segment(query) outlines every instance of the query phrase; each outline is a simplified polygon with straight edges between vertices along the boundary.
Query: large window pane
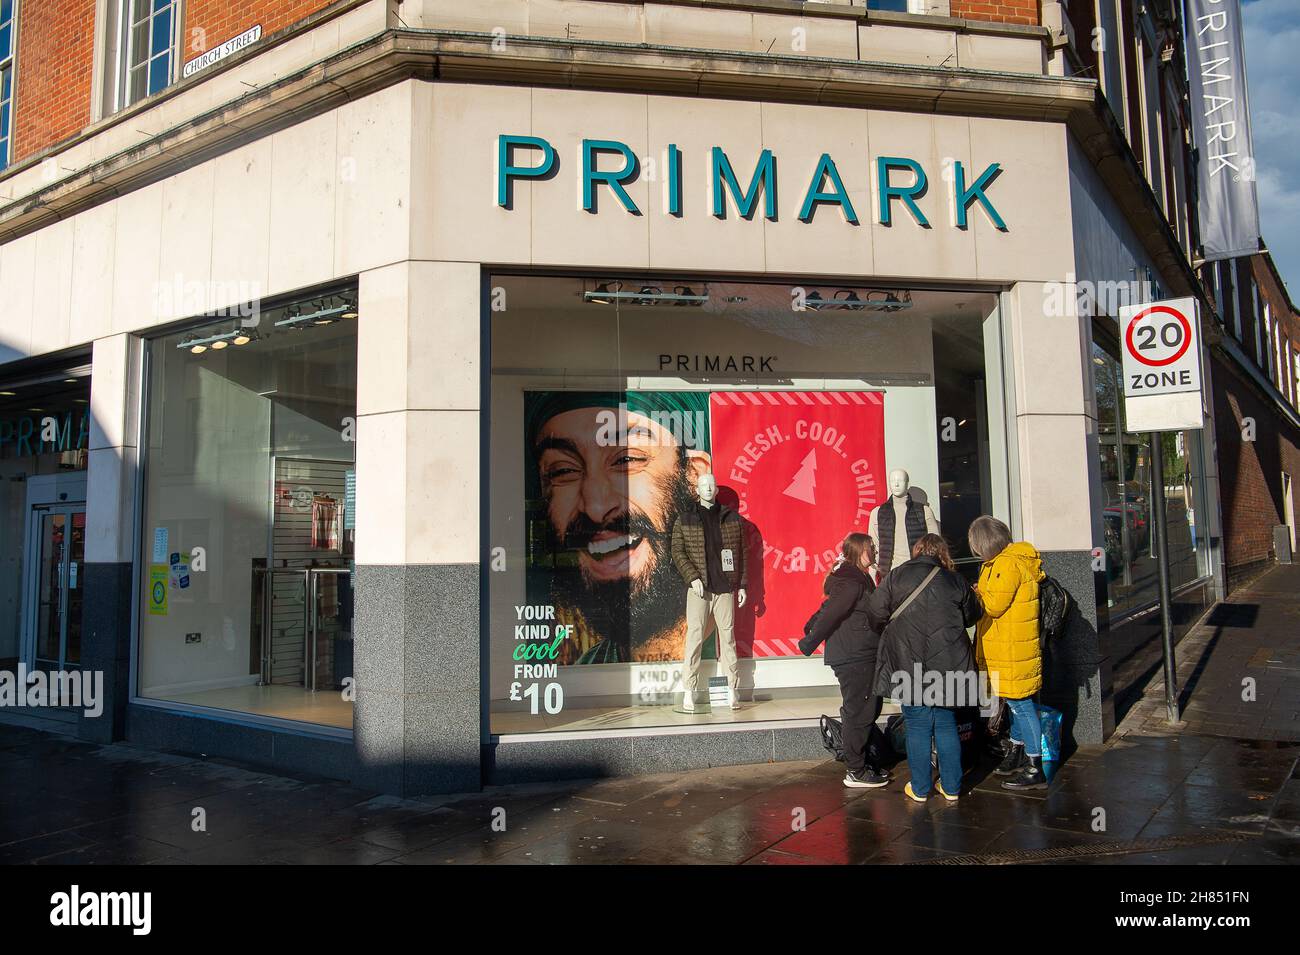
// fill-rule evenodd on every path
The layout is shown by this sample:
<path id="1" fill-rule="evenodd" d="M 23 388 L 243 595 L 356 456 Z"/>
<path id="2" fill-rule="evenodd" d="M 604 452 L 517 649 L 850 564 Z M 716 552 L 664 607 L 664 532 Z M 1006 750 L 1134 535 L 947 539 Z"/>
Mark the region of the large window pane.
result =
<path id="1" fill-rule="evenodd" d="M 140 642 L 139 693 L 145 697 L 350 728 L 351 705 L 340 691 L 351 674 L 351 577 L 354 537 L 356 347 L 355 292 L 319 296 L 260 314 L 257 319 L 227 319 L 151 341 Z"/>
<path id="2" fill-rule="evenodd" d="M 630 728 L 738 720 L 809 718 L 838 706 L 838 687 L 822 659 L 801 657 L 796 645 L 845 534 L 872 527 L 872 510 L 886 498 L 889 472 L 907 470 L 915 502 L 927 504 L 958 557 L 967 559 L 965 533 L 974 516 L 990 512 L 1009 517 L 997 297 L 991 294 L 652 279 L 497 276 L 505 308 L 492 311 L 490 535 L 500 561 L 490 576 L 491 730 L 498 734 Z M 742 708 L 682 713 L 686 588 L 669 555 L 674 524 L 694 503 L 694 482 L 706 471 L 718 480 L 718 500 L 743 517 L 748 598 L 735 614 Z M 698 701 L 703 708 L 709 679 L 721 673 L 715 635 L 705 634 Z"/>
<path id="3" fill-rule="evenodd" d="M 1154 530 L 1151 434 L 1130 434 L 1123 431 L 1124 403 L 1120 362 L 1096 342 L 1093 346 L 1098 413 L 1103 542 L 1106 560 L 1106 601 L 1111 621 L 1152 606 L 1160 599 Z M 1171 584 L 1175 589 L 1209 574 L 1208 539 L 1200 431 L 1168 432 L 1156 437 L 1162 441 L 1166 513 L 1168 522 Z"/>

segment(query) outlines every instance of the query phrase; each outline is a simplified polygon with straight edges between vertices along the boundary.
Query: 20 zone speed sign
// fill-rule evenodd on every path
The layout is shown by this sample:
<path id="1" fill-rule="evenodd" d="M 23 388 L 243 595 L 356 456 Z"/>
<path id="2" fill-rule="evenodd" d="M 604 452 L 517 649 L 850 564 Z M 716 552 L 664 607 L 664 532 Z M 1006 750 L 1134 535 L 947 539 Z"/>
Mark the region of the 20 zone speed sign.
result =
<path id="1" fill-rule="evenodd" d="M 1186 298 L 1124 307 L 1120 309 L 1123 355 L 1124 390 L 1127 398 L 1201 391 L 1199 328 L 1196 299 Z"/>

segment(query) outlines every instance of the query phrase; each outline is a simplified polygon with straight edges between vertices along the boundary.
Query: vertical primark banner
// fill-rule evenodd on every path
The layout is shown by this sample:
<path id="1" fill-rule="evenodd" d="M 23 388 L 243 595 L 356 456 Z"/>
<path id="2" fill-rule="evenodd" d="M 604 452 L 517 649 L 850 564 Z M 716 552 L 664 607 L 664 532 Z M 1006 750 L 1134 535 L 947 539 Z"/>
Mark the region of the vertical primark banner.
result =
<path id="1" fill-rule="evenodd" d="M 1185 0 L 1187 56 L 1193 129 L 1199 156 L 1199 218 L 1204 260 L 1211 261 L 1256 253 L 1259 249 L 1259 228 L 1253 148 L 1246 80 L 1240 0 Z"/>

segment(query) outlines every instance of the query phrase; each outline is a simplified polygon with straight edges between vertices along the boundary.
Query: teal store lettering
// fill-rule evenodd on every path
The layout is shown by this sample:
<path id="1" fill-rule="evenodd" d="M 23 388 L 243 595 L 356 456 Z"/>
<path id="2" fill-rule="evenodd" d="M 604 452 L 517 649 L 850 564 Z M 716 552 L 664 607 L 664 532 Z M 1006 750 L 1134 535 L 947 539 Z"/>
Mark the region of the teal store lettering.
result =
<path id="1" fill-rule="evenodd" d="M 14 419 L 0 420 L 0 456 L 21 457 L 84 449 L 88 442 L 90 416 L 83 412 L 75 429 L 72 412 L 66 412 L 61 419 L 53 415 L 37 417 L 26 416 Z"/>
<path id="2" fill-rule="evenodd" d="M 709 204 L 713 217 L 726 218 L 729 194 L 739 216 L 750 221 L 761 211 L 763 219 L 777 221 L 778 159 L 768 148 L 761 151 L 752 169 L 727 154 L 721 147 L 713 146 L 708 157 Z M 602 194 L 618 203 L 626 213 L 638 216 L 644 214 L 625 188 L 641 175 L 641 164 L 629 145 L 615 140 L 583 139 L 578 154 L 581 209 L 593 214 L 599 211 L 598 199 Z M 875 221 L 890 227 L 898 214 L 906 215 L 923 228 L 932 228 L 920 201 L 930 192 L 930 177 L 920 163 L 908 157 L 879 156 L 874 163 L 876 192 Z M 539 136 L 498 135 L 496 162 L 496 204 L 512 210 L 515 182 L 542 182 L 557 178 L 559 157 L 554 145 Z M 1004 170 L 1000 163 L 991 163 L 976 176 L 960 161 L 953 161 L 951 173 L 941 178 L 950 181 L 954 229 L 969 229 L 971 208 L 978 204 L 994 227 L 1001 231 L 1010 231 L 988 192 Z M 859 215 L 833 156 L 822 153 L 802 191 L 798 220 L 810 223 L 821 206 L 836 206 L 846 224 L 860 225 Z M 683 153 L 676 144 L 668 144 L 663 156 L 663 212 L 676 217 L 683 215 Z"/>

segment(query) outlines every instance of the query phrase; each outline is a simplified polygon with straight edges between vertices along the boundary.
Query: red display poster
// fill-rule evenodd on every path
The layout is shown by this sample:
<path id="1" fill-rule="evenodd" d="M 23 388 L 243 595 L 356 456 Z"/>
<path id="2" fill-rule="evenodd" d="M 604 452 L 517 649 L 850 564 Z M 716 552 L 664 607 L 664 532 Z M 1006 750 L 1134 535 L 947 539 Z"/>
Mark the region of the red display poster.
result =
<path id="1" fill-rule="evenodd" d="M 748 523 L 748 604 L 736 614 L 736 637 L 739 656 L 766 657 L 797 656 L 803 625 L 821 603 L 823 579 L 839 553 L 839 542 L 852 530 L 867 531 L 870 511 L 888 494 L 885 470 L 883 394 L 871 392 L 728 392 L 714 392 L 710 397 L 713 472 L 718 480 L 720 502 L 736 507 Z"/>

